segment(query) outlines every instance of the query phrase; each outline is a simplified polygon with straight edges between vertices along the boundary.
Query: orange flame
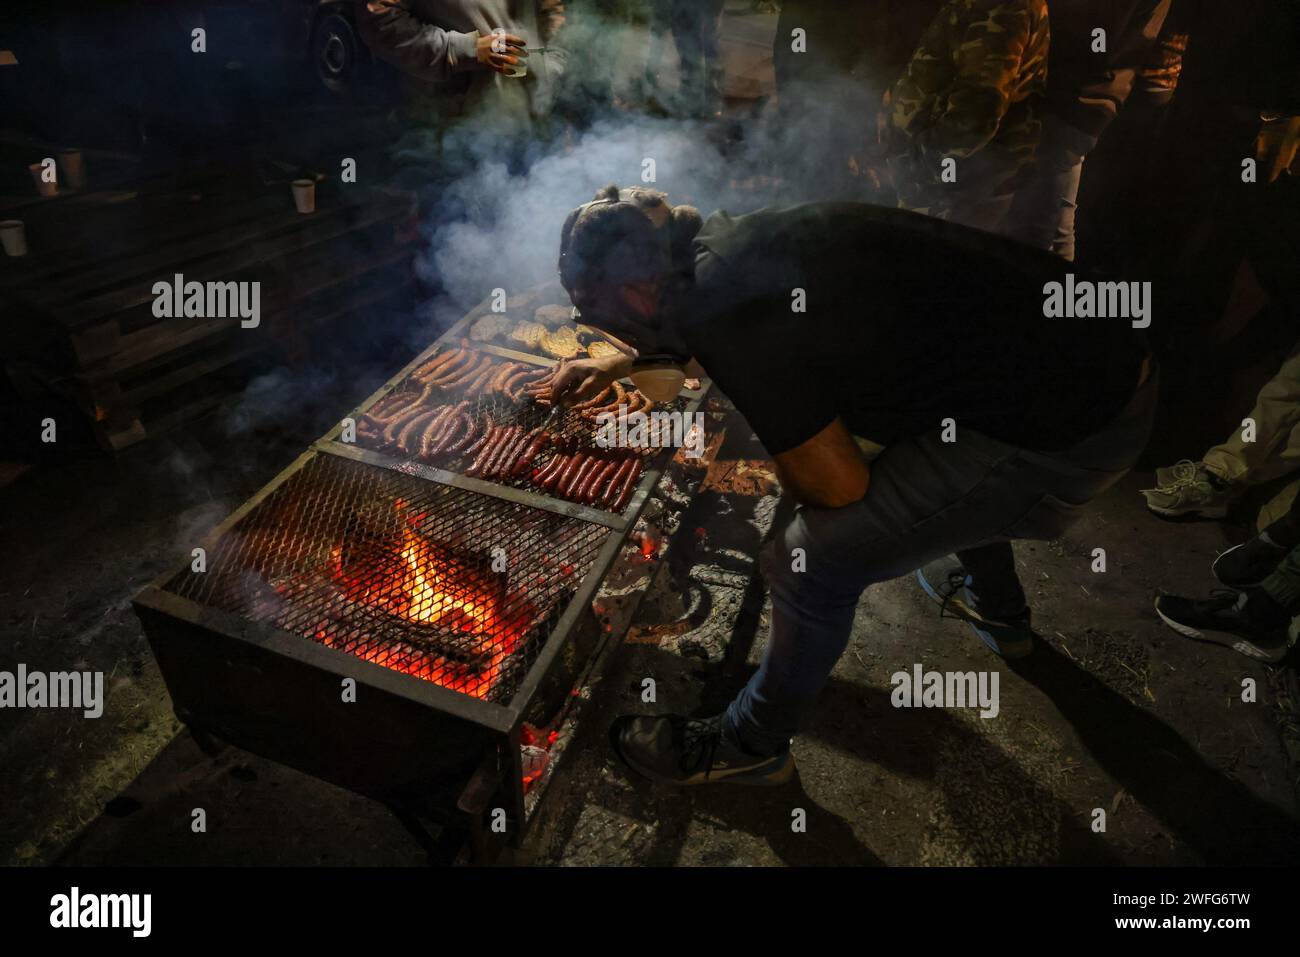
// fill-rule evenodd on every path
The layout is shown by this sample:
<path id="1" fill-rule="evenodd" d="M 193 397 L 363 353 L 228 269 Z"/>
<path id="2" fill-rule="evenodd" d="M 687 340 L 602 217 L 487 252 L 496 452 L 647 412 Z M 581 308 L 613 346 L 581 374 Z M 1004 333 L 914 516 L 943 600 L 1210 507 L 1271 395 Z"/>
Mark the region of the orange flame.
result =
<path id="1" fill-rule="evenodd" d="M 329 647 L 339 647 L 371 662 L 477 698 L 486 698 L 523 638 L 535 613 L 530 602 L 515 599 L 496 587 L 490 576 L 430 542 L 410 527 L 425 516 L 406 516 L 399 545 L 389 552 L 387 560 L 368 562 L 364 569 L 345 570 L 342 545 L 331 550 L 332 571 L 348 599 L 382 609 L 387 614 L 481 639 L 480 650 L 487 655 L 477 667 L 399 642 L 386 642 L 379 647 L 350 648 L 324 627 L 314 637 Z M 395 504 L 401 512 L 406 504 L 400 501 Z"/>

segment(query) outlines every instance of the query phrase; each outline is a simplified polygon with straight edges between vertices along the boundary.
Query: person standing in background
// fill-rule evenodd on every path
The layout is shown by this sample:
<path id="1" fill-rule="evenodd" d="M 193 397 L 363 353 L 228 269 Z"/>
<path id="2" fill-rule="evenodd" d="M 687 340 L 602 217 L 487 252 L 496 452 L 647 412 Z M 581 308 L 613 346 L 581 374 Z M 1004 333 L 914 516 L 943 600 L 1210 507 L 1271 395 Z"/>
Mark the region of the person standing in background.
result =
<path id="1" fill-rule="evenodd" d="M 1041 132 L 1038 112 L 1047 81 L 1047 64 L 1050 35 L 1046 0 L 949 0 L 925 32 L 910 62 L 890 91 L 884 135 L 887 167 L 900 207 L 992 232 L 1001 231 L 1015 191 L 1027 176 Z"/>
<path id="2" fill-rule="evenodd" d="M 1018 190 L 1006 222 L 1006 234 L 1040 248 L 1049 249 L 1071 262 L 1075 259 L 1075 216 L 1083 161 L 1132 93 L 1139 70 L 1150 61 L 1152 49 L 1170 11 L 1171 0 L 1051 0 L 1050 11 L 1051 43 L 1047 67 L 1047 104 L 1037 154 L 1024 187 Z"/>
<path id="3" fill-rule="evenodd" d="M 723 72 L 719 36 L 724 0 L 651 0 L 646 4 L 650 36 L 647 52 L 645 83 L 647 98 L 661 103 L 670 102 L 669 111 L 683 117 L 704 119 L 719 116 L 723 103 L 722 82 Z M 679 59 L 679 84 L 675 99 L 665 95 L 661 74 L 667 34 L 672 35 Z"/>
<path id="4" fill-rule="evenodd" d="M 888 202 L 881 185 L 878 121 L 883 95 L 903 72 L 922 34 L 945 0 L 858 0 L 850 5 L 835 0 L 784 0 L 772 48 L 777 95 L 776 122 L 771 125 L 773 135 L 786 138 L 779 150 L 783 164 L 798 163 L 797 170 L 786 167 L 776 171 L 801 187 L 792 200 L 854 196 L 865 201 Z"/>
<path id="5" fill-rule="evenodd" d="M 475 137 L 495 137 L 499 148 L 517 148 L 520 141 L 542 132 L 553 105 L 557 83 L 564 70 L 568 55 L 553 42 L 564 23 L 563 0 L 357 0 L 357 24 L 363 40 L 377 58 L 399 69 L 409 79 L 414 109 L 437 126 L 455 125 L 457 120 L 471 120 Z"/>

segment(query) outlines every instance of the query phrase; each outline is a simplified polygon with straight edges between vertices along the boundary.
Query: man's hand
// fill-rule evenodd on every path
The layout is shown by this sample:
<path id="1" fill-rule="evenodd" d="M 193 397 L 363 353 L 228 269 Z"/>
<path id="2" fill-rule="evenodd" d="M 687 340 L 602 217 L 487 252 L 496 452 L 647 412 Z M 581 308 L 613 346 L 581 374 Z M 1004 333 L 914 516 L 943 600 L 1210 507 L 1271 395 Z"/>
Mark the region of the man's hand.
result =
<path id="1" fill-rule="evenodd" d="M 839 418 L 835 418 L 825 429 L 795 448 L 775 456 L 778 475 L 784 489 L 798 502 L 816 507 L 833 508 L 843 507 L 857 502 L 866 494 L 870 480 L 870 470 L 858 446 Z"/>
<path id="2" fill-rule="evenodd" d="M 554 400 L 556 404 L 577 402 L 592 398 L 608 387 L 614 381 L 627 375 L 631 367 L 631 357 L 621 354 L 601 358 L 567 359 L 561 361 L 552 386 Z"/>
<path id="3" fill-rule="evenodd" d="M 476 57 L 481 64 L 504 75 L 511 74 L 520 57 L 527 58 L 526 42 L 520 37 L 504 33 L 489 33 L 480 36 L 476 42 Z"/>
<path id="4" fill-rule="evenodd" d="M 1288 116 L 1264 121 L 1255 143 L 1257 162 L 1265 174 L 1267 182 L 1272 183 L 1295 162 L 1300 145 L 1300 116 Z"/>

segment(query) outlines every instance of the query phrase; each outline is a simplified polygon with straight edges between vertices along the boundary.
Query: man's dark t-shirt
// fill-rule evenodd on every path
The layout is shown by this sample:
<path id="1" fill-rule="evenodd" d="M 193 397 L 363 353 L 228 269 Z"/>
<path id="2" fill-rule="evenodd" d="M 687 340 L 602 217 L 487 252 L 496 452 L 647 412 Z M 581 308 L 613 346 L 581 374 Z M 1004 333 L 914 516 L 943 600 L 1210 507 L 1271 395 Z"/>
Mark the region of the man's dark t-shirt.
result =
<path id="1" fill-rule="evenodd" d="M 908 212 L 852 203 L 825 203 L 709 217 L 696 240 L 695 287 L 674 311 L 679 332 L 705 370 L 745 416 L 770 454 L 786 452 L 817 434 L 838 415 L 851 433 L 885 445 L 938 428 L 947 417 L 968 428 L 1018 446 L 1041 451 L 1065 449 L 1102 428 L 1119 413 L 1135 390 L 1146 348 L 1143 334 L 1126 318 L 1045 318 L 1044 285 L 1078 269 L 1056 257 L 998 237 Z M 804 291 L 806 311 L 794 311 L 796 290 Z"/>

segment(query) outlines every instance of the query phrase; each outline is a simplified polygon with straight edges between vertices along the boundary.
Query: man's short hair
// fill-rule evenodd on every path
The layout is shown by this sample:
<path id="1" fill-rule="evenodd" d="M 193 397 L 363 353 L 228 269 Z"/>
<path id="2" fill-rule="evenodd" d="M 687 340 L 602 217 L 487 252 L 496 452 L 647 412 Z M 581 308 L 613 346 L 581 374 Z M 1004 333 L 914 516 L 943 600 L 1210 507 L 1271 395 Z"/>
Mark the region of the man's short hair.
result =
<path id="1" fill-rule="evenodd" d="M 671 224 L 673 212 L 663 192 L 637 187 L 623 189 L 611 184 L 598 191 L 593 200 L 570 212 L 562 228 L 559 268 L 562 285 L 570 291 L 579 286 L 610 283 L 617 284 L 655 278 L 663 275 L 672 268 Z"/>

